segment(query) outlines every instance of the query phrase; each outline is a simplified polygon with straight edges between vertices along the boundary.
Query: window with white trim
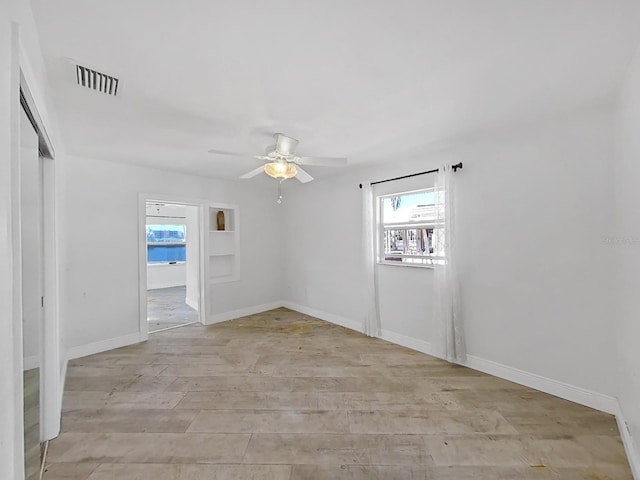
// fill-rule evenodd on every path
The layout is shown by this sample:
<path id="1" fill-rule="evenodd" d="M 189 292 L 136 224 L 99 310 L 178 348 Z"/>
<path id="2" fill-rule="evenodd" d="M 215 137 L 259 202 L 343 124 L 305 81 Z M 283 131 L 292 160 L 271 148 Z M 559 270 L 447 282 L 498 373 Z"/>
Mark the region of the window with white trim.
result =
<path id="1" fill-rule="evenodd" d="M 379 239 L 378 240 L 378 262 L 384 264 L 410 266 L 430 266 L 444 262 L 444 252 L 437 251 L 444 242 L 434 241 L 438 235 L 442 235 L 442 219 L 437 217 L 434 188 L 395 193 L 377 197 Z"/>

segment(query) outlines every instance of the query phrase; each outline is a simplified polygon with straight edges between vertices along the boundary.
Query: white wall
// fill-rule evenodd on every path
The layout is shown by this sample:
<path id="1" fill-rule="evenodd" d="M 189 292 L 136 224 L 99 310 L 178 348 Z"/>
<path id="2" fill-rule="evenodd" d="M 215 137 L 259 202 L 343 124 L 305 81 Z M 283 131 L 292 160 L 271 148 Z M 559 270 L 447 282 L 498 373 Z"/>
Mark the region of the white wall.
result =
<path id="1" fill-rule="evenodd" d="M 197 207 L 186 207 L 186 217 L 187 237 L 186 242 L 187 260 L 185 264 L 186 304 L 199 311 L 200 290 L 199 286 L 200 282 L 200 270 L 201 266 L 199 234 L 199 227 L 200 225 L 198 211 Z"/>
<path id="2" fill-rule="evenodd" d="M 182 263 L 170 264 L 152 264 L 147 266 L 147 289 L 150 290 L 181 286 L 186 286 L 187 283 L 186 262 L 180 262 Z"/>
<path id="3" fill-rule="evenodd" d="M 611 253 L 602 247 L 602 238 L 611 226 L 612 197 L 611 184 L 612 111 L 601 107 L 568 116 L 500 132 L 480 135 L 442 151 L 425 154 L 423 161 L 380 167 L 291 188 L 284 205 L 285 300 L 359 324 L 363 319 L 360 213 L 361 201 L 358 183 L 430 169 L 442 162 L 464 162 L 465 168 L 456 174 L 458 185 L 458 214 L 461 290 L 469 354 L 610 396 L 616 393 L 613 372 L 614 334 L 611 327 L 612 292 L 606 279 L 612 277 Z M 430 292 L 433 270 L 380 266 L 381 316 L 383 330 L 428 344 L 434 341 L 431 319 Z"/>
<path id="4" fill-rule="evenodd" d="M 630 67 L 620 101 L 618 115 L 618 119 L 615 189 L 616 197 L 615 212 L 615 226 L 609 237 L 609 248 L 615 251 L 617 260 L 616 295 L 617 336 L 619 356 L 615 371 L 619 372 L 619 398 L 623 414 L 634 440 L 636 468 L 640 467 L 640 325 L 639 317 L 640 303 L 640 210 L 640 50 Z"/>
<path id="5" fill-rule="evenodd" d="M 280 298 L 279 256 L 264 255 L 265 251 L 279 251 L 279 211 L 270 191 L 261 189 L 252 184 L 211 179 L 73 156 L 60 156 L 58 160 L 59 188 L 59 219 L 61 259 L 61 313 L 67 322 L 68 348 L 72 348 L 134 334 L 139 330 L 138 271 L 138 196 L 140 192 L 165 196 L 175 195 L 177 201 L 187 198 L 238 204 L 241 210 L 241 230 L 242 264 L 240 280 L 229 284 L 215 285 L 210 294 L 214 302 L 214 314 L 276 301 Z"/>
<path id="6" fill-rule="evenodd" d="M 22 473 L 22 414 L 21 410 L 22 392 L 22 369 L 21 361 L 22 353 L 21 337 L 16 328 L 21 322 L 19 311 L 19 290 L 14 287 L 14 274 L 20 267 L 14 263 L 14 249 L 16 244 L 14 237 L 14 218 L 17 214 L 16 205 L 16 197 L 18 190 L 13 174 L 18 160 L 17 154 L 18 136 L 15 98 L 18 79 L 16 75 L 18 65 L 17 61 L 13 31 L 11 23 L 15 15 L 12 2 L 0 2 L 0 264 L 6 267 L 0 269 L 0 324 L 3 328 L 0 338 L 0 384 L 4 386 L 0 391 L 0 428 L 0 478 L 15 479 Z"/>
<path id="7" fill-rule="evenodd" d="M 363 277 L 360 262 L 360 214 L 361 210 L 359 191 L 352 176 L 341 176 L 322 181 L 316 181 L 301 186 L 294 181 L 286 182 L 283 187 L 283 217 L 282 239 L 284 278 L 284 299 L 298 304 L 327 312 L 360 322 L 363 314 L 362 303 L 365 297 L 360 287 Z"/>

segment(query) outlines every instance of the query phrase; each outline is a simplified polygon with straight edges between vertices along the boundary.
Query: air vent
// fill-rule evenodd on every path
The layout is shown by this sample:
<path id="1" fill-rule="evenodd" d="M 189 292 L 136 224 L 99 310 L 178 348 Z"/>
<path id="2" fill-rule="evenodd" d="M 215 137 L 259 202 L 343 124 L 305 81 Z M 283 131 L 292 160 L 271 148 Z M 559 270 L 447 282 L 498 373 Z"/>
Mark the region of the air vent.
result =
<path id="1" fill-rule="evenodd" d="M 98 91 L 109 95 L 116 96 L 118 91 L 119 79 L 80 65 L 76 65 L 76 79 L 78 85 Z"/>

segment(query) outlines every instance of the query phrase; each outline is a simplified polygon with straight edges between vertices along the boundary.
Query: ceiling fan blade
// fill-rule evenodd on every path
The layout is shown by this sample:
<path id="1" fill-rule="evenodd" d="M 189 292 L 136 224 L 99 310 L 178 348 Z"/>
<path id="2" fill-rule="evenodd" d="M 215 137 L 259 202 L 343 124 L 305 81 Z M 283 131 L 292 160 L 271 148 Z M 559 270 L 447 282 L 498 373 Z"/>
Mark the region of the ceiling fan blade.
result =
<path id="1" fill-rule="evenodd" d="M 211 149 L 207 151 L 209 152 L 208 153 L 219 155 L 230 156 L 234 156 L 248 158 L 255 158 L 255 154 L 248 154 L 235 152 L 231 152 L 220 150 L 215 149 Z"/>
<path id="2" fill-rule="evenodd" d="M 343 157 L 298 157 L 295 162 L 302 165 L 332 166 L 343 166 L 347 164 L 347 158 Z"/>
<path id="3" fill-rule="evenodd" d="M 313 177 L 310 175 L 304 170 L 298 166 L 295 168 L 297 169 L 297 173 L 295 177 L 298 180 L 302 183 L 307 183 L 313 180 Z"/>
<path id="4" fill-rule="evenodd" d="M 246 179 L 251 178 L 263 172 L 264 170 L 264 166 L 261 166 L 239 177 L 242 179 Z"/>

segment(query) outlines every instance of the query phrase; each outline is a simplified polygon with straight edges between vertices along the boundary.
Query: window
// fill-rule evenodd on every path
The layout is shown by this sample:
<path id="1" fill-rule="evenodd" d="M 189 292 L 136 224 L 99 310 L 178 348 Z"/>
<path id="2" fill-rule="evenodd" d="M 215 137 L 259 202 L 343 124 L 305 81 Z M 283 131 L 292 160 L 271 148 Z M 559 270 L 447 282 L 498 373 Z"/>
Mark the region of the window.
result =
<path id="1" fill-rule="evenodd" d="M 378 197 L 379 229 L 378 256 L 379 263 L 398 265 L 419 266 L 428 266 L 443 262 L 444 258 L 443 252 L 437 250 L 442 243 L 434 241 L 438 235 L 442 235 L 442 228 L 437 219 L 435 201 L 435 194 L 433 188 L 415 191 L 391 194 Z"/>
<path id="2" fill-rule="evenodd" d="M 146 225 L 147 239 L 147 260 L 148 264 L 159 264 L 186 261 L 186 225 Z"/>

